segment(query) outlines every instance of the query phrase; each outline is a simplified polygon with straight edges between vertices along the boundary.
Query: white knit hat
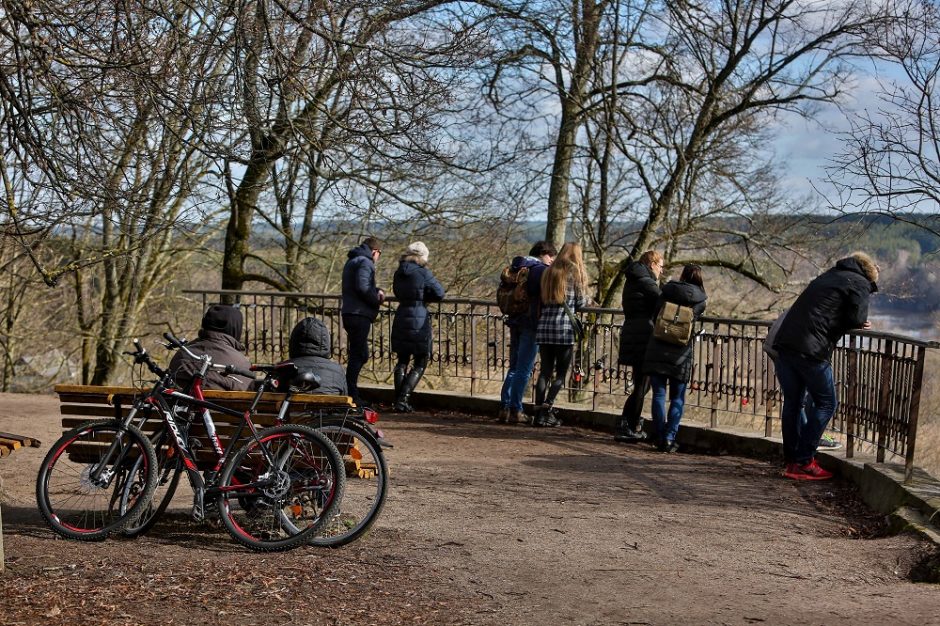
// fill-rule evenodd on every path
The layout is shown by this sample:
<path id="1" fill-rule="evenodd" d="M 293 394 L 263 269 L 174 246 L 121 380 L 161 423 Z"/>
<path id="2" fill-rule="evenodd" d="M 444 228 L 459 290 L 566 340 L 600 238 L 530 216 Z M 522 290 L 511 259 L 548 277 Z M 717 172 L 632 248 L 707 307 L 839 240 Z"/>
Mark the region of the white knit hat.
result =
<path id="1" fill-rule="evenodd" d="M 417 241 L 410 244 L 405 250 L 405 255 L 410 256 L 418 257 L 422 263 L 427 263 L 429 255 L 428 247 L 422 241 Z"/>

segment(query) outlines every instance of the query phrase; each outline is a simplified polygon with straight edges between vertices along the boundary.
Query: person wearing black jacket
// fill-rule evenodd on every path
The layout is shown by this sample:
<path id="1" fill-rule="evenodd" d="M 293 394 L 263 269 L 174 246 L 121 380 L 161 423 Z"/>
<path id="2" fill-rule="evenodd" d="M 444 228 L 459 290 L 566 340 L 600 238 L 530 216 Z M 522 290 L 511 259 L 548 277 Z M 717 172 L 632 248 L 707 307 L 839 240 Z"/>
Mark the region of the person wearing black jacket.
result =
<path id="1" fill-rule="evenodd" d="M 857 252 L 837 262 L 835 266 L 811 281 L 790 308 L 777 333 L 773 346 L 777 352 L 776 371 L 784 397 L 781 418 L 785 463 L 784 475 L 795 480 L 822 480 L 831 478 L 832 474 L 819 466 L 815 458 L 819 440 L 836 410 L 837 398 L 830 359 L 836 344 L 845 333 L 854 329 L 867 329 L 871 327 L 868 316 L 870 294 L 876 292 L 879 268 L 866 253 Z M 800 412 L 806 393 L 813 401 L 807 404 L 805 422 L 801 423 Z"/>
<path id="2" fill-rule="evenodd" d="M 319 318 L 308 317 L 299 321 L 292 330 L 289 341 L 289 358 L 300 371 L 314 372 L 319 378 L 319 386 L 313 391 L 319 394 L 340 395 L 344 396 L 348 394 L 346 377 L 341 365 L 331 359 L 331 336 L 328 328 Z"/>
<path id="3" fill-rule="evenodd" d="M 431 319 L 425 303 L 442 301 L 446 292 L 427 267 L 429 252 L 424 242 L 417 241 L 408 246 L 401 257 L 399 266 L 394 275 L 393 284 L 394 293 L 399 303 L 394 317 L 391 335 L 392 350 L 397 354 L 398 361 L 394 370 L 395 400 L 394 409 L 400 412 L 411 412 L 410 396 L 422 377 L 431 355 L 432 337 Z M 412 362 L 410 371 L 408 362 Z"/>
<path id="4" fill-rule="evenodd" d="M 649 377 L 642 371 L 646 348 L 653 330 L 653 319 L 657 311 L 657 305 L 661 291 L 658 282 L 665 261 L 659 252 L 651 250 L 642 254 L 638 261 L 631 263 L 626 270 L 626 281 L 622 294 L 622 305 L 624 320 L 621 329 L 618 363 L 632 368 L 632 390 L 623 407 L 622 414 L 615 431 L 615 440 L 621 442 L 635 442 L 643 440 L 646 436 L 642 429 L 642 419 L 641 414 L 645 397 L 650 388 Z"/>
<path id="5" fill-rule="evenodd" d="M 381 246 L 379 240 L 373 237 L 367 237 L 360 245 L 349 250 L 342 274 L 342 300 L 341 311 L 343 327 L 347 335 L 348 352 L 346 374 L 348 391 L 354 402 L 361 406 L 362 402 L 358 387 L 359 374 L 369 358 L 368 336 L 372 325 L 378 314 L 379 308 L 385 298 L 385 291 L 376 287 L 375 266 L 381 254 Z"/>
<path id="6" fill-rule="evenodd" d="M 676 345 L 651 336 L 646 348 L 643 370 L 649 376 L 653 392 L 652 403 L 652 414 L 657 445 L 660 450 L 672 453 L 679 449 L 675 440 L 683 413 L 686 388 L 691 377 L 693 362 L 694 339 L 685 345 Z M 691 308 L 697 321 L 704 312 L 707 298 L 704 288 L 702 269 L 697 265 L 686 265 L 678 281 L 669 281 L 662 289 L 657 308 L 657 312 L 668 302 Z M 666 403 L 667 384 L 670 398 L 667 420 Z"/>

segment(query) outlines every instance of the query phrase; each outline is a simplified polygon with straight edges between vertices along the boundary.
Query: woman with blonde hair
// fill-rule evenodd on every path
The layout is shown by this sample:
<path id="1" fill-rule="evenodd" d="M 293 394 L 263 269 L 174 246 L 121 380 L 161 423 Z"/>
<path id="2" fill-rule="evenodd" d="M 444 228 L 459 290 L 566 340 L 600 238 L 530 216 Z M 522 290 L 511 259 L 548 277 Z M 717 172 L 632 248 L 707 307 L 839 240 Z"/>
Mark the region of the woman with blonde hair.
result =
<path id="1" fill-rule="evenodd" d="M 564 384 L 572 360 L 574 344 L 578 341 L 572 319 L 577 310 L 585 306 L 588 280 L 584 264 L 581 246 L 575 243 L 565 243 L 552 264 L 544 272 L 541 279 L 541 295 L 542 305 L 536 333 L 536 342 L 539 346 L 541 365 L 535 393 L 536 413 L 532 425 L 549 427 L 561 425 L 553 410 L 554 401 Z"/>

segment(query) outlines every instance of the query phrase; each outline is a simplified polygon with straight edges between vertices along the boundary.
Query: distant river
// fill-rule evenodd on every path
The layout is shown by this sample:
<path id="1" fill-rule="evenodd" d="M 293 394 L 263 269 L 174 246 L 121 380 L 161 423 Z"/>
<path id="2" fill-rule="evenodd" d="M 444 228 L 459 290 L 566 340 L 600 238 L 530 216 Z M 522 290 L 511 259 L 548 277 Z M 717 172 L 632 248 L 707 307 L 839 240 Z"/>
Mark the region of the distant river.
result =
<path id="1" fill-rule="evenodd" d="M 940 341 L 940 330 L 934 317 L 928 314 L 898 311 L 879 311 L 868 316 L 872 326 L 872 330 L 892 333 L 906 336 L 922 340 Z"/>

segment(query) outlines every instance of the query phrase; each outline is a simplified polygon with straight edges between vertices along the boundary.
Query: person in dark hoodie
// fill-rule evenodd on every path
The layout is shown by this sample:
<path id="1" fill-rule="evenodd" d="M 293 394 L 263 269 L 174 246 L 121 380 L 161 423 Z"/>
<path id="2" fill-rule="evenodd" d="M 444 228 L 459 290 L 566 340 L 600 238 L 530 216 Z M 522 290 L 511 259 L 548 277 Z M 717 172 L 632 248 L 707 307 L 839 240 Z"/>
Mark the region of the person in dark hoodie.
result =
<path id="1" fill-rule="evenodd" d="M 203 317 L 197 340 L 186 345 L 196 355 L 208 354 L 212 359 L 213 364 L 232 365 L 246 371 L 251 365 L 244 352 L 246 347 L 238 341 L 243 329 L 243 316 L 239 309 L 230 305 L 216 304 L 209 307 Z M 201 364 L 179 349 L 170 361 L 169 369 L 178 385 L 185 389 L 189 388 Z M 203 384 L 203 389 L 240 390 L 248 390 L 254 382 L 250 379 L 235 375 L 226 375 L 217 369 L 209 369 Z"/>
<path id="2" fill-rule="evenodd" d="M 349 394 L 357 405 L 362 405 L 358 387 L 358 379 L 361 371 L 369 358 L 368 336 L 372 325 L 378 314 L 379 308 L 385 299 L 385 291 L 376 287 L 375 266 L 381 254 L 381 246 L 379 240 L 373 237 L 368 237 L 358 246 L 349 250 L 342 274 L 342 300 L 341 311 L 343 327 L 347 335 L 347 347 L 348 351 L 346 377 Z"/>
<path id="3" fill-rule="evenodd" d="M 850 330 L 871 328 L 868 316 L 870 294 L 876 292 L 879 268 L 866 253 L 857 252 L 837 262 L 835 266 L 811 281 L 790 308 L 780 325 L 773 347 L 777 352 L 776 372 L 784 396 L 781 418 L 785 463 L 784 475 L 795 480 L 824 480 L 832 477 L 831 473 L 819 466 L 815 457 L 820 438 L 836 410 L 837 398 L 830 358 L 839 339 Z M 807 393 L 813 402 L 806 402 L 805 421 L 801 421 L 800 413 Z"/>
<path id="4" fill-rule="evenodd" d="M 642 428 L 642 410 L 645 397 L 650 388 L 649 377 L 642 371 L 646 348 L 653 330 L 653 319 L 657 312 L 660 290 L 658 281 L 664 266 L 663 256 L 657 251 L 650 250 L 643 253 L 638 260 L 627 267 L 625 284 L 622 294 L 622 306 L 624 318 L 621 330 L 618 363 L 632 368 L 632 390 L 624 404 L 621 417 L 615 430 L 615 441 L 628 443 L 642 441 L 646 436 Z"/>
<path id="5" fill-rule="evenodd" d="M 501 391 L 501 405 L 498 420 L 505 423 L 517 423 L 527 421 L 523 409 L 523 396 L 532 373 L 538 350 L 535 340 L 540 298 L 540 284 L 542 272 L 551 264 L 556 254 L 556 248 L 548 242 L 540 241 L 532 246 L 528 256 L 517 256 L 512 259 L 510 266 L 515 272 L 524 267 L 529 269 L 525 284 L 529 305 L 529 310 L 518 315 L 510 315 L 506 322 L 510 335 L 509 365 Z"/>
<path id="6" fill-rule="evenodd" d="M 348 390 L 345 372 L 340 364 L 330 359 L 331 351 L 331 336 L 328 328 L 319 318 L 308 317 L 299 321 L 292 330 L 289 341 L 289 358 L 300 371 L 311 371 L 319 377 L 320 385 L 313 391 L 318 394 L 339 395 L 347 396 Z"/>
<path id="7" fill-rule="evenodd" d="M 422 377 L 430 358 L 432 343 L 431 322 L 426 303 L 442 301 L 445 294 L 444 289 L 427 267 L 429 252 L 424 242 L 417 241 L 409 245 L 401 256 L 399 266 L 394 275 L 393 290 L 398 302 L 391 333 L 391 345 L 398 358 L 394 372 L 395 400 L 394 409 L 400 412 L 411 412 L 410 396 Z"/>
<path id="8" fill-rule="evenodd" d="M 646 349 L 642 371 L 649 376 L 653 393 L 652 402 L 652 413 L 657 447 L 662 451 L 672 453 L 678 450 L 676 438 L 683 413 L 686 389 L 691 376 L 693 361 L 694 339 L 685 345 L 673 344 L 650 336 Z M 697 321 L 705 311 L 707 297 L 704 288 L 702 269 L 697 265 L 686 265 L 678 281 L 670 281 L 662 288 L 657 307 L 657 312 L 668 302 L 691 308 Z M 669 393 L 669 403 L 668 416 L 666 409 L 666 399 L 667 385 Z"/>

